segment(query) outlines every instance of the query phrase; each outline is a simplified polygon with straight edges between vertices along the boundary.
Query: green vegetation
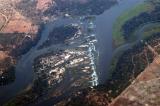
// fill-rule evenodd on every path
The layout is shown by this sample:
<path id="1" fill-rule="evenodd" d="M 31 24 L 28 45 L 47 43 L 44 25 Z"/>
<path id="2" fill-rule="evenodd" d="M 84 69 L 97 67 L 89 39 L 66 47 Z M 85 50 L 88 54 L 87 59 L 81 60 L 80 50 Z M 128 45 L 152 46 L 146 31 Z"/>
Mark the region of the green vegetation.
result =
<path id="1" fill-rule="evenodd" d="M 65 43 L 66 40 L 69 39 L 74 36 L 77 32 L 77 31 L 81 30 L 78 28 L 80 27 L 69 25 L 65 26 L 61 26 L 54 28 L 52 32 L 50 33 L 47 41 L 45 41 L 41 46 L 40 45 L 38 49 L 42 49 L 42 48 L 51 46 L 52 44 Z"/>
<path id="2" fill-rule="evenodd" d="M 21 36 L 25 34 L 22 34 L 14 33 L 14 35 L 7 33 L 9 34 L 0 33 L 0 43 L 2 46 L 13 45 L 15 45 L 18 41 L 20 44 L 20 40 L 23 39 L 23 36 Z"/>
<path id="3" fill-rule="evenodd" d="M 125 41 L 125 40 L 123 36 L 121 35 L 123 35 L 122 31 L 122 27 L 125 23 L 125 22 L 134 17 L 139 15 L 140 13 L 148 11 L 153 9 L 153 7 L 150 3 L 146 2 L 144 3 L 139 5 L 134 7 L 134 8 L 124 13 L 120 16 L 118 17 L 113 27 L 113 37 L 114 43 L 116 47 L 121 45 L 126 42 Z"/>
<path id="4" fill-rule="evenodd" d="M 69 1 L 54 0 L 56 4 L 56 6 L 52 5 L 54 6 L 52 6 L 43 13 L 46 15 L 50 15 L 64 13 L 62 14 L 67 13 L 68 13 L 72 16 L 76 16 L 91 15 L 99 15 L 103 13 L 103 12 L 111 7 L 117 3 L 117 1 L 115 0 L 86 0 L 89 1 L 85 3 L 75 2 L 75 0 L 68 2 Z M 99 7 L 101 8 L 96 8 Z"/>
<path id="5" fill-rule="evenodd" d="M 109 97 L 115 97 L 119 95 L 127 86 L 131 84 L 131 83 L 148 65 L 148 64 L 152 63 L 153 60 L 155 56 L 154 57 L 154 53 L 143 43 L 139 42 L 135 44 L 130 48 L 126 50 L 125 50 L 119 54 L 120 56 L 115 55 L 117 56 L 113 59 L 113 63 L 110 65 L 114 66 L 110 68 L 113 70 L 110 70 L 112 75 L 108 83 L 106 85 L 108 86 L 105 88 L 112 90 L 111 96 L 109 93 Z M 160 53 L 160 50 L 158 46 L 160 41 L 160 33 L 154 33 L 156 34 L 152 34 L 152 36 L 147 37 L 149 38 L 144 39 L 144 42 L 146 42 L 158 53 Z"/>
<path id="6" fill-rule="evenodd" d="M 30 89 L 26 91 L 24 91 L 18 95 L 14 98 L 4 104 L 3 106 L 27 106 L 32 103 L 35 102 L 35 101 L 37 98 L 38 97 L 36 93 L 33 92 L 36 92 L 31 89 Z"/>
<path id="7" fill-rule="evenodd" d="M 121 50 L 113 56 L 112 60 L 111 61 L 109 69 L 111 73 L 110 73 L 109 77 L 111 77 L 112 73 L 112 71 L 113 73 L 116 68 L 117 64 L 117 63 L 119 59 L 126 49 L 125 50 Z"/>
<path id="8" fill-rule="evenodd" d="M 154 34 L 155 33 L 156 33 L 160 32 L 160 24 L 156 24 L 153 26 L 151 26 L 147 28 L 144 30 L 142 36 L 143 34 L 143 38 L 146 38 Z"/>

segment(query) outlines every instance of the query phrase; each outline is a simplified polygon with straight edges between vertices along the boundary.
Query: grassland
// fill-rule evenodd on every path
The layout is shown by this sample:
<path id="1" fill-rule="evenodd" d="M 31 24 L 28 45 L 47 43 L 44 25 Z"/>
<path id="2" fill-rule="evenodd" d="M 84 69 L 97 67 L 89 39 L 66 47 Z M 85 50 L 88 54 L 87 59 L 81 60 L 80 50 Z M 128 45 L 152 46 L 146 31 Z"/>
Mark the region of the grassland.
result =
<path id="1" fill-rule="evenodd" d="M 153 26 L 146 28 L 143 32 L 143 38 L 145 38 L 150 37 L 148 36 L 155 34 L 153 33 L 157 33 L 160 32 L 160 24 L 158 23 Z"/>
<path id="2" fill-rule="evenodd" d="M 153 10 L 153 6 L 148 2 L 143 2 L 145 3 L 136 6 L 132 9 L 125 12 L 117 18 L 116 22 L 114 23 L 113 30 L 113 39 L 115 47 L 117 47 L 125 43 L 125 41 L 123 37 L 122 27 L 125 23 L 126 21 L 134 17 L 139 15 L 140 13 Z"/>

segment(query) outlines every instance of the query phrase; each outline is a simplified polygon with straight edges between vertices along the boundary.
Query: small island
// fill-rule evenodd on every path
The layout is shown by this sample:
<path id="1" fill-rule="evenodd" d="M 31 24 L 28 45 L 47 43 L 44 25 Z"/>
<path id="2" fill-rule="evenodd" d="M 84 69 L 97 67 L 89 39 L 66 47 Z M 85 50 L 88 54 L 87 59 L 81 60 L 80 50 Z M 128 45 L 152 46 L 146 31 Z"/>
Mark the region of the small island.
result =
<path id="1" fill-rule="evenodd" d="M 70 39 L 74 39 L 76 37 L 80 36 L 81 32 L 81 30 L 79 26 L 77 25 L 65 25 L 67 26 L 62 26 L 54 28 L 50 33 L 47 40 L 44 42 L 42 42 L 44 43 L 37 48 L 39 49 L 43 49 L 44 47 L 48 47 L 52 45 L 60 44 L 61 43 L 65 43 L 65 44 L 69 43 Z"/>

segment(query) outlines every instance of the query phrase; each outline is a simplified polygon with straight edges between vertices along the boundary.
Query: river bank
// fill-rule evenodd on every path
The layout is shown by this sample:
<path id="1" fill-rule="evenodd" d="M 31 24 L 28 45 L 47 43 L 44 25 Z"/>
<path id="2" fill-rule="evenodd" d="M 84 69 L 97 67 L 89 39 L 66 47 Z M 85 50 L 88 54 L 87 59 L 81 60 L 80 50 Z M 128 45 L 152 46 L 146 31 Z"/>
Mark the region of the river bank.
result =
<path id="1" fill-rule="evenodd" d="M 80 106 L 80 104 L 88 105 L 103 106 L 108 105 L 117 97 L 123 92 L 123 95 L 125 95 L 123 91 L 125 89 L 137 80 L 135 80 L 139 74 L 143 72 L 146 68 L 147 67 L 150 73 L 148 77 L 145 75 L 140 77 L 144 78 L 140 80 L 144 81 L 148 78 L 152 76 L 151 72 L 155 72 L 154 68 L 151 68 L 150 65 L 153 61 L 153 59 L 155 63 L 156 61 L 156 65 L 159 66 L 159 56 L 154 54 L 159 54 L 160 52 L 160 44 L 159 46 L 160 38 L 159 33 L 151 33 L 153 34 L 149 37 L 143 40 L 143 42 L 138 42 L 131 47 L 130 49 L 124 51 L 120 57 L 119 56 L 118 61 L 116 65 L 116 68 L 112 74 L 109 80 L 108 79 L 104 85 L 98 85 L 98 86 L 91 89 L 90 88 L 82 90 L 76 93 L 71 99 L 60 102 L 58 106 L 66 106 L 66 104 L 68 105 L 75 106 L 73 105 Z M 153 77 L 159 78 L 159 74 L 155 74 L 158 75 Z M 116 101 L 118 102 L 122 104 L 124 103 L 121 101 Z M 143 89 L 139 90 L 137 91 L 140 92 L 143 90 Z M 156 70 L 157 72 L 155 73 L 159 73 L 157 68 Z M 126 98 L 127 100 L 130 98 Z M 155 104 L 158 103 L 157 101 Z M 131 94 L 131 89 L 130 92 Z M 158 91 L 157 89 L 156 92 Z M 139 97 L 135 98 L 136 99 Z M 158 99 L 153 99 L 156 100 Z"/>
<path id="2" fill-rule="evenodd" d="M 126 0 L 122 1 L 117 5 L 114 6 L 110 9 L 106 11 L 101 15 L 100 16 L 96 16 L 95 24 L 96 26 L 96 33 L 95 33 L 98 40 L 98 42 L 96 45 L 98 48 L 99 54 L 99 58 L 97 70 L 99 82 L 102 84 L 106 81 L 109 72 L 107 71 L 112 55 L 113 51 L 112 40 L 112 30 L 113 24 L 116 19 L 121 13 L 127 9 L 131 8 L 132 7 L 128 4 L 132 4 L 137 5 L 137 4 L 143 2 L 138 0 L 134 0 L 136 1 L 130 0 Z M 65 19 L 59 19 L 53 23 L 50 23 L 46 24 L 45 29 L 42 33 L 43 36 L 42 37 L 36 46 L 36 47 L 33 48 L 26 54 L 20 59 L 19 63 L 16 68 L 17 68 L 17 72 L 16 74 L 22 77 L 18 77 L 18 78 L 17 88 L 20 89 L 15 91 L 19 91 L 21 89 L 25 88 L 28 84 L 32 83 L 34 74 L 32 68 L 33 60 L 38 56 L 48 52 L 49 48 L 48 48 L 41 50 L 37 50 L 37 47 L 43 43 L 47 38 L 48 34 L 52 29 L 55 25 L 64 24 L 69 23 L 74 21 L 65 21 Z M 23 71 L 23 72 L 21 71 L 22 69 Z M 14 88 L 13 86 L 12 88 Z M 25 80 L 22 80 L 23 79 Z M 26 82 L 23 82 L 24 81 Z"/>

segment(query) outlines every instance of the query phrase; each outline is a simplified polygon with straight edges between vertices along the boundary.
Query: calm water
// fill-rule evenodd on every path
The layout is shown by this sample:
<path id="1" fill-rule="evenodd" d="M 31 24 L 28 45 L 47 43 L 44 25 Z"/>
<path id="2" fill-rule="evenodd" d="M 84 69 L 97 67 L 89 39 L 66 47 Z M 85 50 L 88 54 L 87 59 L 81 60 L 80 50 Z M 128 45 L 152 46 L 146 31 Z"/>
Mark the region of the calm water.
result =
<path id="1" fill-rule="evenodd" d="M 112 9 L 107 10 L 102 14 L 98 16 L 96 16 L 95 24 L 96 26 L 96 36 L 98 40 L 97 45 L 99 53 L 98 69 L 97 70 L 98 75 L 99 83 L 104 83 L 104 81 L 106 81 L 108 73 L 109 73 L 107 70 L 109 66 L 111 59 L 113 51 L 112 40 L 112 28 L 115 21 L 118 16 L 123 12 L 128 10 L 128 9 L 133 7 L 138 4 L 143 2 L 145 0 L 121 0 L 123 1 L 119 1 L 119 3 L 111 8 Z M 3 102 L 8 99 L 14 96 L 22 91 L 27 87 L 32 84 L 34 75 L 32 68 L 33 59 L 42 54 L 47 53 L 48 49 L 44 49 L 39 51 L 37 51 L 37 47 L 40 45 L 46 40 L 49 33 L 53 28 L 53 27 L 65 24 L 73 23 L 74 22 L 79 22 L 75 19 L 76 20 L 70 19 L 58 19 L 58 20 L 52 23 L 49 23 L 45 25 L 45 28 L 43 32 L 42 31 L 42 36 L 40 40 L 37 45 L 38 46 L 33 47 L 27 54 L 23 55 L 21 59 L 19 61 L 16 67 L 16 77 L 15 82 L 11 84 L 6 86 L 0 87 L 0 102 Z"/>

